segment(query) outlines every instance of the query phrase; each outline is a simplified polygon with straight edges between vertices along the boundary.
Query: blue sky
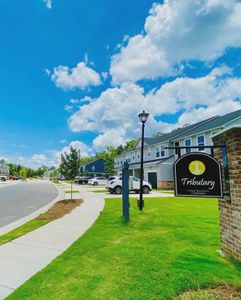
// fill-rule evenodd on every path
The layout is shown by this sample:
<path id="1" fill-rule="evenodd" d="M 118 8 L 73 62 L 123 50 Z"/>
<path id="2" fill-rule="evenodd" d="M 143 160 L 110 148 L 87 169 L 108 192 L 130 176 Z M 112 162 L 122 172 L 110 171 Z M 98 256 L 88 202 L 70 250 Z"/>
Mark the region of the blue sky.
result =
<path id="1" fill-rule="evenodd" d="M 80 149 L 82 155 L 89 155 L 104 149 L 106 145 L 118 145 L 133 137 L 139 137 L 139 125 L 136 116 L 140 110 L 145 109 L 151 113 L 147 134 L 170 129 L 201 119 L 241 108 L 240 100 L 241 94 L 241 8 L 240 1 L 226 0 L 179 1 L 170 0 L 163 2 L 144 1 L 90 0 L 55 0 L 51 1 L 35 0 L 0 0 L 0 83 L 0 156 L 14 162 L 36 167 L 42 164 L 56 164 L 61 151 L 66 151 L 71 143 Z"/>

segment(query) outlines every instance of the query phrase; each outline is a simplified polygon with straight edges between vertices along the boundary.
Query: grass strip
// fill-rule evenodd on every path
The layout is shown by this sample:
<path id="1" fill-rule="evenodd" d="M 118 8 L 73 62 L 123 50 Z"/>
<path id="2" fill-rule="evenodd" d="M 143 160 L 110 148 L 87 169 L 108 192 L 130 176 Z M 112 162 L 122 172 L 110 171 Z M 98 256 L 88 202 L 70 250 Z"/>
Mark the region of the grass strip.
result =
<path id="1" fill-rule="evenodd" d="M 0 237 L 0 245 L 2 245 L 15 239 L 42 226 L 48 223 L 50 221 L 44 220 L 40 220 L 34 219 L 30 221 L 9 232 L 1 236 Z"/>
<path id="2" fill-rule="evenodd" d="M 70 194 L 71 192 L 72 191 L 68 190 L 64 192 L 67 194 Z M 73 190 L 72 193 L 79 193 L 79 191 L 75 190 Z"/>
<path id="3" fill-rule="evenodd" d="M 0 245 L 2 245 L 13 240 L 46 224 L 56 219 L 60 218 L 69 213 L 77 206 L 79 206 L 82 202 L 83 201 L 79 199 L 75 199 L 73 200 L 63 200 L 56 203 L 45 213 L 41 214 L 37 217 L 34 219 L 29 221 L 15 229 L 1 236 L 0 237 Z"/>

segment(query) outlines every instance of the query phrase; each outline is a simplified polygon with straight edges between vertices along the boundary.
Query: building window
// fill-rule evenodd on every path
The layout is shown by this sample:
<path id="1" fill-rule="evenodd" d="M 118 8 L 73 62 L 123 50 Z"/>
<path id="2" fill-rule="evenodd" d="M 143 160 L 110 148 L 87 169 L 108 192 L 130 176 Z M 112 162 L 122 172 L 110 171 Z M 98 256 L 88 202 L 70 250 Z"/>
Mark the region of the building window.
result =
<path id="1" fill-rule="evenodd" d="M 198 146 L 204 146 L 205 144 L 205 139 L 203 134 L 202 136 L 198 136 L 197 138 L 197 142 Z M 206 149 L 203 147 L 199 147 L 198 149 L 199 151 L 203 151 Z"/>
<path id="2" fill-rule="evenodd" d="M 92 166 L 92 172 L 95 172 L 95 166 Z"/>
<path id="3" fill-rule="evenodd" d="M 161 153 L 160 151 L 161 157 L 165 157 L 166 155 L 165 147 L 163 144 L 161 147 Z"/>
<path id="4" fill-rule="evenodd" d="M 159 158 L 160 156 L 160 151 L 159 147 L 156 147 L 156 158 Z"/>
<path id="5" fill-rule="evenodd" d="M 177 147 L 179 147 L 180 144 L 178 140 L 177 142 L 174 143 L 174 146 Z M 178 155 L 178 150 L 176 147 L 175 152 L 175 155 Z"/>
<path id="6" fill-rule="evenodd" d="M 148 152 L 148 157 L 150 157 L 151 156 L 151 152 Z"/>
<path id="7" fill-rule="evenodd" d="M 185 142 L 185 146 L 189 147 L 190 145 L 191 147 L 191 139 L 186 139 Z M 186 153 L 191 153 L 191 149 L 190 148 L 186 148 Z"/>

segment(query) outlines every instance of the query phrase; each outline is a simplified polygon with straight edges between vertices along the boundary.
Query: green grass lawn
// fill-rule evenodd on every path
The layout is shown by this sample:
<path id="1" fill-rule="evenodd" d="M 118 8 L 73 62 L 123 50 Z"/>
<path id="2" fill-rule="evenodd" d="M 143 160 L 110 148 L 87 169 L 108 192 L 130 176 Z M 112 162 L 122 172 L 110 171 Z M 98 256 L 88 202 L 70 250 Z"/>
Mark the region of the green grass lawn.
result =
<path id="1" fill-rule="evenodd" d="M 92 190 L 92 192 L 97 193 L 107 193 L 107 190 Z"/>
<path id="2" fill-rule="evenodd" d="M 96 222 L 90 229 L 63 254 L 12 294 L 8 299 L 34 299 L 49 300 L 53 299 L 104 300 L 115 299 L 142 300 L 161 299 L 166 300 L 185 290 L 224 284 L 230 284 L 241 286 L 241 265 L 220 256 L 216 250 L 220 250 L 217 199 L 167 198 L 146 198 L 144 212 L 139 212 L 136 207 L 136 200 L 131 200 L 131 219 L 129 224 L 124 223 L 120 217 L 121 213 L 121 199 L 107 199 L 105 208 Z"/>
<path id="3" fill-rule="evenodd" d="M 66 190 L 65 192 L 66 194 L 70 194 L 71 192 L 71 190 Z M 79 193 L 79 191 L 77 190 L 73 190 L 72 193 Z"/>

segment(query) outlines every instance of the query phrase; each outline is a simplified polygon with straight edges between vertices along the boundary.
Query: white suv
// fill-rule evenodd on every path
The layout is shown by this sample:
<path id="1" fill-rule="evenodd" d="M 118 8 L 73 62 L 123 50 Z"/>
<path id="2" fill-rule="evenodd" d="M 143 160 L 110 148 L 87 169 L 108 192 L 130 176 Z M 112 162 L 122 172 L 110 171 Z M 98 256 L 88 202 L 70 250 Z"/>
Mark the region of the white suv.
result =
<path id="1" fill-rule="evenodd" d="M 106 188 L 110 193 L 121 194 L 122 192 L 122 177 L 117 177 L 117 178 L 111 181 L 108 181 Z M 134 176 L 130 176 L 129 179 L 129 191 L 133 191 L 137 193 L 141 192 L 140 191 L 140 179 Z M 150 183 L 146 181 L 143 181 L 143 192 L 144 194 L 148 194 L 152 189 L 152 187 Z"/>

